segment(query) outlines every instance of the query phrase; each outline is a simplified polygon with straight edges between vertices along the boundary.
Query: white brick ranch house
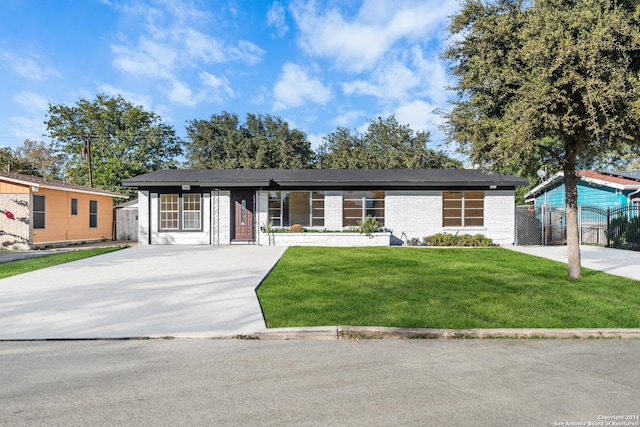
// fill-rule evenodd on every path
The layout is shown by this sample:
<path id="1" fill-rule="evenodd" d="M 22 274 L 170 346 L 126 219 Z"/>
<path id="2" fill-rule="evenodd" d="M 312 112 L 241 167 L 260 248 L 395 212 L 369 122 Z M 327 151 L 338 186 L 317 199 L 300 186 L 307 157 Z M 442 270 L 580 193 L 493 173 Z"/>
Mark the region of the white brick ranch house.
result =
<path id="1" fill-rule="evenodd" d="M 161 170 L 124 180 L 122 185 L 139 190 L 139 244 L 187 244 L 224 245 L 238 242 L 260 244 L 351 246 L 356 245 L 380 245 L 401 244 L 411 238 L 420 238 L 438 233 L 483 234 L 498 244 L 512 244 L 514 240 L 515 214 L 514 192 L 516 187 L 528 184 L 527 180 L 509 175 L 465 169 L 381 170 L 334 170 L 330 169 L 266 170 L 235 169 L 231 170 Z M 384 230 L 369 237 L 348 231 L 356 227 L 359 220 L 369 216 L 375 217 Z M 296 224 L 303 226 L 305 233 L 265 233 L 268 223 L 275 229 L 285 230 Z"/>

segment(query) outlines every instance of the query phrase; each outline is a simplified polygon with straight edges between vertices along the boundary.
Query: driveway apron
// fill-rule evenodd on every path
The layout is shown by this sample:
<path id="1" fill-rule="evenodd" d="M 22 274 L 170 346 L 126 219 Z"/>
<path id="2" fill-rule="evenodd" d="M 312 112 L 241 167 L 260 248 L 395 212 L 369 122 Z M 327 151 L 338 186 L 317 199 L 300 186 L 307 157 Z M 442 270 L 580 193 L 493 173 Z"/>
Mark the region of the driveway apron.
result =
<path id="1" fill-rule="evenodd" d="M 581 246 L 581 266 L 587 268 L 607 273 L 640 281 L 640 252 L 634 251 L 592 246 Z M 565 263 L 566 264 L 568 259 L 566 246 L 504 246 L 507 248 L 516 251 Z"/>
<path id="2" fill-rule="evenodd" d="M 36 271 L 0 280 L 0 340 L 25 339 L 68 339 L 154 337 L 203 337 L 243 335 L 265 330 L 266 326 L 255 290 L 284 252 L 285 247 L 245 245 L 221 246 L 139 246 Z"/>

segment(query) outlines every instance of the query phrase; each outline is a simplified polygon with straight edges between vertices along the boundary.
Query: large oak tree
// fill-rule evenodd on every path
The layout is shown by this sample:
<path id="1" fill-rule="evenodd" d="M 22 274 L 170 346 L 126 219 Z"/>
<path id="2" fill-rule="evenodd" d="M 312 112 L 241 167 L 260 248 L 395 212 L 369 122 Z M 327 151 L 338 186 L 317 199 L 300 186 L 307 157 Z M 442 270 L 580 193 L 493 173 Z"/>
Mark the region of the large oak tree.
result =
<path id="1" fill-rule="evenodd" d="M 451 44 L 444 54 L 454 78 L 453 88 L 458 92 L 459 98 L 447 114 L 448 138 L 459 143 L 462 149 L 474 161 L 489 168 L 498 169 L 516 162 L 523 165 L 540 164 L 542 153 L 553 159 L 565 175 L 568 260 L 568 276 L 575 279 L 581 276 L 580 250 L 577 217 L 577 169 L 592 164 L 594 160 L 622 150 L 639 151 L 640 125 L 640 0 L 465 0 L 459 13 L 453 17 L 449 27 Z"/>
<path id="2" fill-rule="evenodd" d="M 299 129 L 291 128 L 287 122 L 277 116 L 257 114 L 247 114 L 244 124 L 235 113 L 224 112 L 212 115 L 208 120 L 195 119 L 189 122 L 186 128 L 188 139 L 186 143 L 187 166 L 194 168 L 227 169 L 239 168 L 258 169 L 274 168 L 279 169 L 309 168 L 313 157 L 313 152 L 305 133 Z"/>
<path id="3" fill-rule="evenodd" d="M 407 125 L 401 125 L 393 115 L 386 118 L 379 117 L 370 121 L 364 133 L 360 133 L 344 127 L 338 127 L 335 131 L 324 137 L 319 156 L 323 168 L 344 169 L 412 169 L 435 168 L 458 168 L 462 166 L 461 162 L 448 156 L 444 152 L 426 148 L 430 138 L 429 132 L 420 131 L 416 132 Z"/>

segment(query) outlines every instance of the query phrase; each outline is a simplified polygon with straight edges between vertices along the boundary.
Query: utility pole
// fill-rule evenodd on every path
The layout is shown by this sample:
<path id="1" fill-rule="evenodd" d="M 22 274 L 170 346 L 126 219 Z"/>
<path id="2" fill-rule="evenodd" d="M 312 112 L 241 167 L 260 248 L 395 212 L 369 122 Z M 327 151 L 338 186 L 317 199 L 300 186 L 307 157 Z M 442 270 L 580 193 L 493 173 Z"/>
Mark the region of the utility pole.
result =
<path id="1" fill-rule="evenodd" d="M 87 158 L 88 166 L 89 183 L 89 187 L 93 187 L 92 173 L 91 158 L 91 153 L 90 149 L 91 145 L 91 138 L 89 134 L 88 133 L 85 137 L 85 144 L 82 149 L 82 155 Z"/>

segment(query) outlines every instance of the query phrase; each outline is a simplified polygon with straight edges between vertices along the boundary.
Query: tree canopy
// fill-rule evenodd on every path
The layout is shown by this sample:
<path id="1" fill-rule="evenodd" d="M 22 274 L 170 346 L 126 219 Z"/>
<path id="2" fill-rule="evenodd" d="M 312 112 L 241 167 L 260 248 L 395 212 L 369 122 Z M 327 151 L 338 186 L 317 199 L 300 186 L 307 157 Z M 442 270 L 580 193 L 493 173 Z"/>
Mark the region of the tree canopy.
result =
<path id="1" fill-rule="evenodd" d="M 640 151 L 638 143 L 640 136 L 640 2 L 636 0 L 466 0 L 450 25 L 451 43 L 443 56 L 450 61 L 450 69 L 455 81 L 453 87 L 460 96 L 446 116 L 448 136 L 475 162 L 490 168 L 499 169 L 517 164 L 524 168 L 540 167 L 542 156 L 547 156 L 563 172 L 566 191 L 566 210 L 569 278 L 580 278 L 580 257 L 577 221 L 577 169 L 590 165 L 597 159 L 626 150 Z"/>
<path id="2" fill-rule="evenodd" d="M 305 133 L 299 129 L 291 128 L 287 122 L 276 116 L 257 114 L 247 114 L 245 122 L 241 123 L 237 114 L 225 112 L 215 115 L 208 120 L 193 119 L 186 128 L 188 139 L 186 146 L 187 166 L 195 168 L 228 169 L 239 168 L 265 169 L 269 168 L 282 169 L 305 168 L 309 167 L 313 158 L 313 152 Z"/>
<path id="3" fill-rule="evenodd" d="M 323 168 L 346 169 L 412 169 L 435 168 L 457 168 L 463 166 L 460 162 L 447 156 L 444 152 L 426 148 L 430 138 L 429 132 L 419 131 L 415 132 L 407 125 L 400 125 L 394 115 L 392 115 L 384 119 L 380 117 L 370 121 L 365 132 L 361 134 L 344 127 L 338 127 L 335 131 L 324 137 L 319 156 Z"/>
<path id="4" fill-rule="evenodd" d="M 121 187 L 121 180 L 162 168 L 175 167 L 177 156 L 181 154 L 181 142 L 171 126 L 163 123 L 157 114 L 145 111 L 143 107 L 134 105 L 120 96 L 113 97 L 100 94 L 92 101 L 82 99 L 73 106 L 58 104 L 49 104 L 46 126 L 54 148 L 65 156 L 64 177 L 72 183 L 89 185 L 88 162 L 85 155 L 88 147 L 90 153 L 94 186 L 114 191 L 128 192 Z"/>
<path id="5" fill-rule="evenodd" d="M 26 139 L 22 145 L 13 150 L 8 147 L 3 147 L 0 151 L 0 168 L 5 171 L 9 171 L 19 173 L 56 179 L 61 178 L 63 158 L 60 154 L 56 153 L 54 149 L 45 142 Z"/>

